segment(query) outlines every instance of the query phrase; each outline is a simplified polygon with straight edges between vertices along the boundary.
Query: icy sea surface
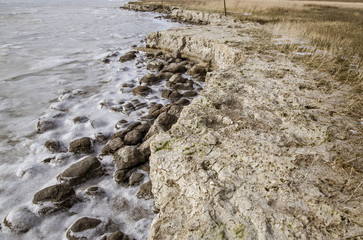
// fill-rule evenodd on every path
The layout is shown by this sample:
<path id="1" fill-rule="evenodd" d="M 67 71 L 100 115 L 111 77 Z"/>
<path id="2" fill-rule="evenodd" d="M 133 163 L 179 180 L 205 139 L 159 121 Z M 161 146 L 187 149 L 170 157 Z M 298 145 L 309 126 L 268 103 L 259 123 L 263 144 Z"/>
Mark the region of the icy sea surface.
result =
<path id="1" fill-rule="evenodd" d="M 81 201 L 74 205 L 69 211 L 61 212 L 46 216 L 24 214 L 24 220 L 17 209 L 26 209 L 33 213 L 37 213 L 37 207 L 32 202 L 34 193 L 50 185 L 57 183 L 56 176 L 79 158 L 68 153 L 54 155 L 44 147 L 45 141 L 52 139 L 61 140 L 67 147 L 71 140 L 82 137 L 96 138 L 97 134 L 111 134 L 117 131 L 117 122 L 121 120 L 132 122 L 149 110 L 141 108 L 131 113 L 111 110 L 130 100 L 139 101 L 148 104 L 152 102 L 162 102 L 158 93 L 150 94 L 147 98 L 139 99 L 131 95 L 129 90 L 119 91 L 125 83 L 137 84 L 139 79 L 146 73 L 142 53 L 138 54 L 137 59 L 126 63 L 119 63 L 118 57 L 131 50 L 131 46 L 135 44 L 142 46 L 141 40 L 150 32 L 167 29 L 177 24 L 157 19 L 155 14 L 126 11 L 118 8 L 127 1 L 115 0 L 0 0 L 0 223 L 0 239 L 66 239 L 65 232 L 77 219 L 83 216 L 109 219 L 121 230 L 136 239 L 147 239 L 148 229 L 154 216 L 152 200 L 141 200 L 135 197 L 138 187 L 123 187 L 116 184 L 112 177 L 114 166 L 112 157 L 106 157 L 101 160 L 109 175 L 86 183 L 77 188 L 76 192 Z M 28 232 L 19 234 L 9 230 L 2 221 L 8 216 L 14 216 L 19 221 L 33 226 Z M 37 121 L 51 118 L 56 124 L 56 128 L 42 133 L 36 133 Z M 86 188 L 96 184 L 106 193 L 97 197 L 89 197 L 84 193 Z M 47 158 L 52 159 L 48 164 L 42 161 Z M 109 63 L 102 62 L 108 55 Z M 96 154 L 101 150 L 96 145 Z M 78 122 L 72 119 L 80 117 Z"/>

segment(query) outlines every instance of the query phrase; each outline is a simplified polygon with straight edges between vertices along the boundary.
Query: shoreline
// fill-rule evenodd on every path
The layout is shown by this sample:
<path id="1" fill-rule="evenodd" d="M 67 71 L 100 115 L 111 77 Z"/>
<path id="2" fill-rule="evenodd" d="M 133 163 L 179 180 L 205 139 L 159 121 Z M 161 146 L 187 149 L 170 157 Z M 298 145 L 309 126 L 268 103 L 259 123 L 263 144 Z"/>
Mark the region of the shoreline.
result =
<path id="1" fill-rule="evenodd" d="M 150 175 L 156 208 L 160 211 L 152 223 L 150 239 L 299 239 L 320 238 L 349 239 L 362 234 L 363 229 L 362 206 L 360 202 L 362 172 L 360 154 L 363 128 L 359 118 L 342 114 L 350 91 L 349 86 L 334 81 L 329 74 L 315 70 L 309 70 L 297 62 L 293 62 L 284 54 L 271 47 L 272 40 L 259 24 L 238 22 L 211 14 L 177 8 L 172 8 L 170 15 L 198 22 L 208 21 L 207 25 L 186 27 L 149 34 L 145 43 L 152 48 L 179 51 L 183 54 L 198 56 L 215 64 L 216 68 L 206 76 L 207 85 L 198 97 L 182 111 L 179 120 L 168 132 L 157 135 L 151 144 Z M 328 79 L 330 85 L 321 86 L 318 79 Z M 141 3 L 127 7 L 144 10 Z"/>
<path id="2" fill-rule="evenodd" d="M 121 64 L 131 62 L 136 68 L 145 68 L 148 72 L 141 78 L 136 77 L 131 82 L 123 84 L 120 90 L 123 94 L 130 95 L 127 101 L 114 103 L 110 100 L 99 102 L 100 106 L 114 112 L 121 112 L 127 115 L 135 111 L 134 117 L 141 115 L 131 121 L 126 121 L 129 117 L 120 120 L 115 126 L 115 134 L 109 135 L 105 132 L 91 136 L 74 138 L 70 141 L 50 138 L 44 142 L 44 147 L 52 157 L 41 159 L 42 167 L 62 165 L 58 172 L 46 186 L 33 193 L 33 197 L 28 203 L 17 206 L 3 216 L 0 230 L 14 235 L 26 233 L 42 222 L 59 215 L 67 215 L 74 216 L 80 208 L 88 208 L 97 202 L 102 205 L 109 201 L 111 211 L 115 206 L 124 216 L 132 218 L 131 223 L 140 220 L 134 228 L 138 228 L 142 225 L 148 225 L 149 217 L 153 210 L 152 208 L 145 209 L 151 204 L 145 203 L 122 202 L 127 200 L 122 194 L 112 203 L 109 192 L 119 187 L 118 192 L 125 188 L 129 188 L 131 194 L 146 201 L 152 198 L 150 181 L 148 175 L 149 144 L 154 134 L 168 130 L 177 119 L 182 108 L 194 98 L 203 87 L 207 65 L 199 66 L 200 61 L 188 59 L 176 52 L 172 53 L 157 51 L 151 52 L 139 46 L 139 50 L 130 51 L 125 54 L 111 53 L 101 61 L 106 65 L 118 60 Z M 127 239 L 131 237 L 122 224 L 117 225 L 111 218 L 93 212 L 86 216 L 81 213 L 60 237 L 70 239 L 78 239 L 84 237 L 91 239 L 98 237 L 105 239 L 112 239 L 116 237 Z M 97 128 L 97 123 L 92 122 L 89 116 L 80 115 L 72 119 L 63 119 L 67 114 L 67 108 L 61 108 L 59 114 L 48 114 L 40 118 L 36 127 L 36 135 L 43 135 L 42 139 L 52 136 L 52 132 L 69 121 L 74 125 L 91 124 L 93 128 Z M 73 91 L 67 90 L 60 92 L 59 101 L 87 93 L 82 90 L 77 89 Z M 112 181 L 118 185 L 105 188 L 105 181 Z M 59 107 L 65 107 L 56 100 L 50 106 Z M 28 175 L 27 170 L 24 170 L 23 175 Z M 63 220 L 69 222 L 70 217 Z M 130 217 L 125 212 L 131 212 Z M 124 218 L 123 222 L 129 221 Z"/>

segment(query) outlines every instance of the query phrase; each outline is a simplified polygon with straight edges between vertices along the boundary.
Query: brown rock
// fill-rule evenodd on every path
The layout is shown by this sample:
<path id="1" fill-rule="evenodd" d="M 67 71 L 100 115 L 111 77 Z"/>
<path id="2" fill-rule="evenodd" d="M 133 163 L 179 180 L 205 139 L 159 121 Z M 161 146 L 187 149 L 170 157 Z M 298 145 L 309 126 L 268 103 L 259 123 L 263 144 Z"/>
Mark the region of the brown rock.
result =
<path id="1" fill-rule="evenodd" d="M 144 83 L 148 85 L 151 85 L 156 83 L 160 80 L 153 74 L 148 74 L 143 77 L 141 79 L 139 83 L 141 84 Z"/>
<path id="2" fill-rule="evenodd" d="M 135 146 L 125 146 L 117 151 L 114 155 L 114 158 L 116 162 L 117 169 L 128 169 L 136 166 L 146 161 L 146 160 Z"/>
<path id="3" fill-rule="evenodd" d="M 124 138 L 124 141 L 126 145 L 135 145 L 142 141 L 142 135 L 140 131 L 136 129 L 134 130 L 133 130 L 127 133 Z"/>
<path id="4" fill-rule="evenodd" d="M 153 198 L 152 189 L 152 185 L 151 181 L 148 181 L 148 182 L 141 185 L 139 190 L 136 195 L 139 198 L 143 198 L 147 200 Z"/>
<path id="5" fill-rule="evenodd" d="M 128 169 L 124 169 L 122 170 L 116 170 L 114 174 L 114 180 L 119 183 L 125 182 L 125 181 L 127 178 L 127 174 L 129 170 Z"/>
<path id="6" fill-rule="evenodd" d="M 92 153 L 94 152 L 93 145 L 93 141 L 91 138 L 87 137 L 85 137 L 78 139 L 74 140 L 70 143 L 69 152 L 77 153 L 82 154 L 87 154 Z"/>
<path id="7" fill-rule="evenodd" d="M 127 53 L 119 58 L 119 61 L 122 62 L 126 62 L 132 60 L 136 58 L 136 55 L 137 51 L 131 51 Z"/>
<path id="8" fill-rule="evenodd" d="M 59 176 L 58 174 L 57 179 L 63 182 L 73 186 L 73 185 L 77 185 L 89 179 L 101 176 L 103 172 L 102 166 L 99 160 L 94 156 L 88 156 L 77 162 L 73 164 L 64 171 Z"/>
<path id="9" fill-rule="evenodd" d="M 179 64 L 175 63 L 172 63 L 164 67 L 162 71 L 164 72 L 179 73 L 184 73 L 186 70 L 187 69 L 183 66 Z"/>
<path id="10" fill-rule="evenodd" d="M 184 93 L 183 92 L 183 97 L 188 97 L 188 98 L 197 96 L 198 93 L 196 91 L 190 90 L 192 91 L 188 91 Z"/>
<path id="11" fill-rule="evenodd" d="M 146 86 L 139 86 L 135 88 L 132 91 L 133 94 L 136 95 L 147 96 L 152 90 L 152 89 Z"/>
<path id="12" fill-rule="evenodd" d="M 53 185 L 45 188 L 41 190 L 34 195 L 33 202 L 35 204 L 39 204 L 47 202 L 51 202 L 55 204 L 60 206 L 69 208 L 70 207 L 75 203 L 76 197 L 74 189 L 71 186 L 63 184 L 56 184 L 58 185 Z"/>
<path id="13" fill-rule="evenodd" d="M 160 71 L 164 66 L 164 64 L 162 62 L 158 61 L 152 61 L 147 65 L 146 69 L 147 67 L 147 70 L 152 71 Z"/>
<path id="14" fill-rule="evenodd" d="M 40 119 L 37 124 L 37 131 L 38 133 L 42 133 L 49 130 L 56 128 L 57 125 L 55 120 L 53 119 Z"/>
<path id="15" fill-rule="evenodd" d="M 188 74 L 194 77 L 199 76 L 205 76 L 207 71 L 206 68 L 206 67 L 199 65 L 194 65 L 190 70 L 189 68 Z"/>
<path id="16" fill-rule="evenodd" d="M 161 112 L 160 113 L 160 109 L 164 106 L 161 104 L 157 104 L 155 105 L 149 110 L 149 114 L 156 118 L 157 117 L 158 117 Z M 172 91 L 168 90 L 166 91 L 170 91 L 170 92 Z"/>
<path id="17" fill-rule="evenodd" d="M 63 152 L 67 152 L 67 148 L 64 146 L 63 142 L 56 140 L 49 140 L 45 142 L 45 146 L 50 152 L 55 153 Z"/>
<path id="18" fill-rule="evenodd" d="M 164 98 L 168 99 L 170 95 L 173 91 L 169 90 L 163 90 L 161 96 Z"/>
<path id="19" fill-rule="evenodd" d="M 135 173 L 132 173 L 129 179 L 129 184 L 130 186 L 138 184 L 144 177 L 144 174 L 137 172 L 133 172 Z"/>
<path id="20" fill-rule="evenodd" d="M 179 100 L 182 96 L 178 91 L 173 91 L 169 96 L 168 98 L 173 101 Z"/>
<path id="21" fill-rule="evenodd" d="M 117 231 L 115 232 L 114 232 L 107 237 L 107 240 L 129 240 L 129 237 L 127 235 L 122 232 L 118 231 Z"/>

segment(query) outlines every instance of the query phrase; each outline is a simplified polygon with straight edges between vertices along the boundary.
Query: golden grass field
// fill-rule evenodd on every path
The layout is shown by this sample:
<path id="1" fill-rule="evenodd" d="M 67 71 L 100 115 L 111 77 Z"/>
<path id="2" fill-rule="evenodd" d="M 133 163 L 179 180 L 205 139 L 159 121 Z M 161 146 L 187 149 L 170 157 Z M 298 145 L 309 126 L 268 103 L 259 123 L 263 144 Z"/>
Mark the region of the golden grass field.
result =
<path id="1" fill-rule="evenodd" d="M 296 52 L 306 53 L 303 57 L 299 56 L 299 60 L 312 68 L 331 73 L 336 80 L 353 86 L 356 92 L 352 94 L 351 105 L 351 111 L 358 115 L 363 114 L 363 0 L 317 1 L 251 0 L 226 0 L 227 14 L 233 16 L 241 21 L 250 21 L 257 22 L 264 25 L 266 30 L 272 34 L 272 36 L 277 38 L 281 37 L 300 40 L 307 43 L 302 44 L 298 43 L 293 44 L 289 43 L 276 46 L 292 58 L 296 57 Z M 155 2 L 167 5 L 178 5 L 186 8 L 191 9 L 223 13 L 223 0 L 161 0 L 157 1 L 143 0 L 145 2 Z"/>

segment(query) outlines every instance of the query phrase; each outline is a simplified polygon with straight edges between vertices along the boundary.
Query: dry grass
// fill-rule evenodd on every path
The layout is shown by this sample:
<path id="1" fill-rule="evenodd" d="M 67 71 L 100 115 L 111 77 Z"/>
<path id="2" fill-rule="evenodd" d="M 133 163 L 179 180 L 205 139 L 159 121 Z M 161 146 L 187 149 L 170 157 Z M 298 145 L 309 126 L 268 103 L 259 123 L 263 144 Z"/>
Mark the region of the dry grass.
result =
<path id="1" fill-rule="evenodd" d="M 353 86 L 355 90 L 349 102 L 350 111 L 358 115 L 363 115 L 363 102 L 362 98 L 363 88 L 363 0 L 327 1 L 293 1 L 273 0 L 269 1 L 265 0 L 226 0 L 228 13 L 241 21 L 252 21 L 260 23 L 277 38 L 293 39 L 293 41 L 283 42 L 275 47 L 296 59 L 307 64 L 307 66 L 331 73 L 337 80 Z M 188 0 L 163 0 L 156 2 L 171 5 L 177 5 L 191 9 L 215 12 L 223 12 L 223 0 L 198 0 L 194 1 Z M 154 2 L 156 1 L 144 0 L 144 2 Z"/>

